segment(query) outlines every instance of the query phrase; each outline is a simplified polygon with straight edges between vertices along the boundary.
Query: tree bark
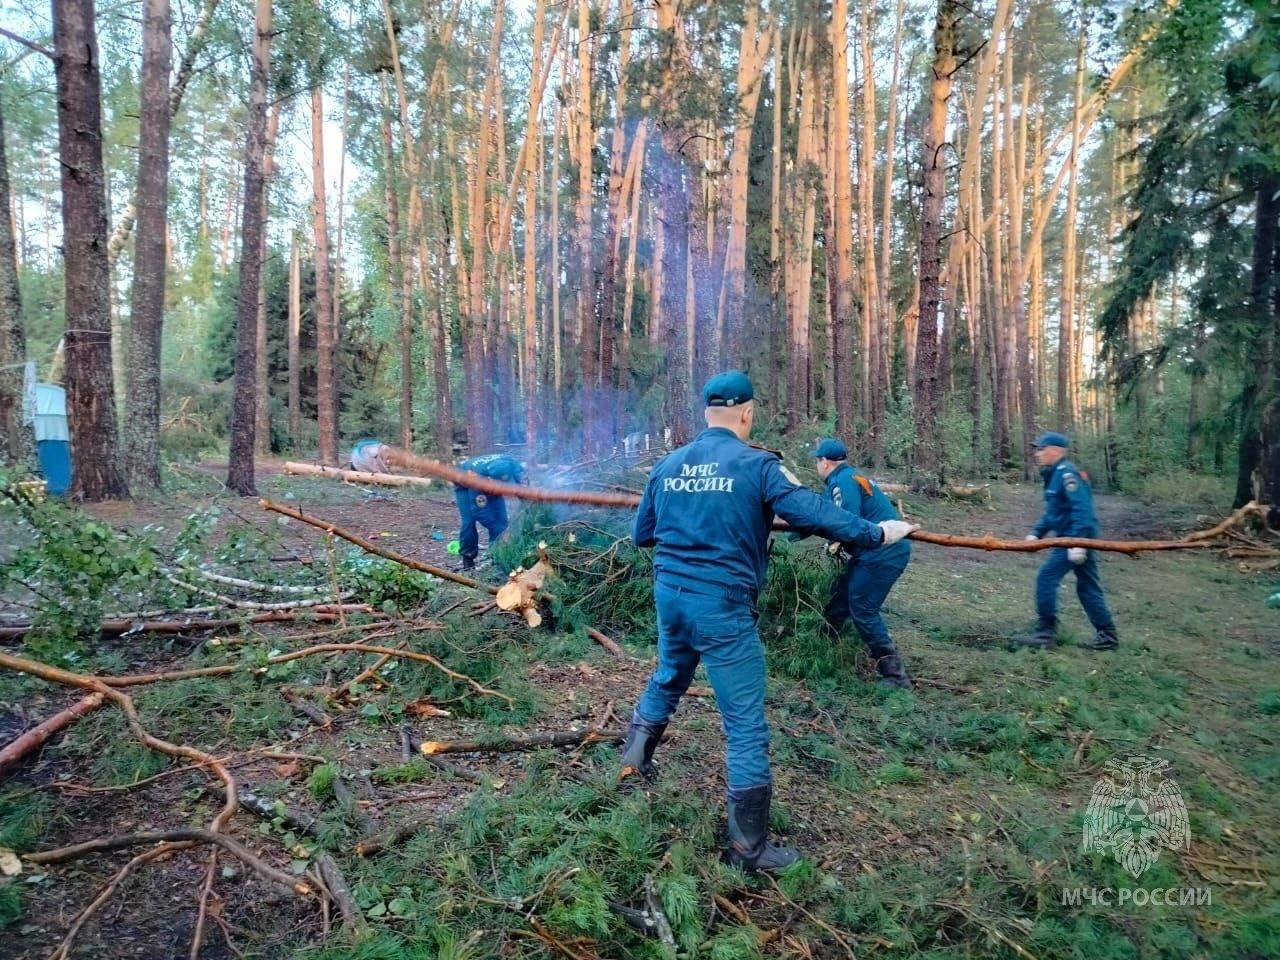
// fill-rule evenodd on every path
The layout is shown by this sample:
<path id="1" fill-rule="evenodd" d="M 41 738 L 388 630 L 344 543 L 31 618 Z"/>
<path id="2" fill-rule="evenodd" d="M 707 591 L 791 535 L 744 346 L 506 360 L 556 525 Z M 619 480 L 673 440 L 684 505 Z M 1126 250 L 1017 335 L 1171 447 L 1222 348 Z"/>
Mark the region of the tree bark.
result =
<path id="1" fill-rule="evenodd" d="M 660 55 L 659 102 L 661 136 L 657 145 L 658 177 L 658 218 L 662 224 L 661 287 L 659 298 L 659 338 L 666 364 L 663 424 L 671 430 L 671 444 L 680 446 L 691 437 L 691 390 L 685 320 L 688 287 L 690 204 L 686 175 L 688 160 L 684 154 L 688 139 L 680 101 L 680 79 L 690 68 L 685 37 L 680 20 L 680 0 L 655 0 Z"/>
<path id="2" fill-rule="evenodd" d="M 187 39 L 187 46 L 172 86 L 167 95 L 167 115 L 170 122 L 177 116 L 185 91 L 194 72 L 196 60 L 206 45 L 209 26 L 220 0 L 205 0 Z M 107 248 L 109 264 L 113 265 L 132 233 L 139 211 L 140 198 L 135 195 L 111 235 Z M 171 52 L 166 54 L 166 63 L 171 59 Z M 166 73 L 165 83 L 168 87 L 168 77 Z"/>
<path id="3" fill-rule="evenodd" d="M 537 148 L 541 99 L 539 95 L 536 104 L 532 95 L 528 110 L 524 147 L 525 166 L 524 175 L 524 222 L 525 230 L 523 260 L 523 361 L 525 370 L 524 409 L 525 444 L 531 461 L 536 461 L 539 441 L 538 416 L 540 402 L 536 370 L 537 356 L 537 196 L 539 166 Z M 542 45 L 546 0 L 538 0 L 534 16 L 532 65 L 531 70 L 535 85 L 542 67 Z M 629 40 L 623 38 L 624 50 L 629 46 Z M 548 57 L 548 62 L 555 57 L 553 52 Z"/>
<path id="4" fill-rule="evenodd" d="M 1080 122 L 1083 99 L 1083 84 L 1087 31 L 1082 7 L 1077 45 L 1071 130 L 1070 152 L 1067 161 L 1069 170 L 1067 204 L 1064 219 L 1064 230 L 1057 372 L 1056 411 L 1062 427 L 1067 430 L 1073 426 L 1072 377 L 1072 365 L 1074 334 L 1073 321 L 1076 299 L 1076 230 L 1078 165 L 1080 137 Z"/>
<path id="5" fill-rule="evenodd" d="M 65 335 L 67 408 L 74 461 L 72 494 L 89 501 L 128 496 L 128 486 L 122 471 L 112 376 L 106 198 L 101 121 L 101 90 L 93 0 L 53 0 L 53 11 L 62 201 L 66 331 Z"/>
<path id="6" fill-rule="evenodd" d="M 758 28 L 759 0 L 752 0 L 747 5 L 740 43 L 737 83 L 737 108 L 735 112 L 729 170 L 728 227 L 723 260 L 723 276 L 717 315 L 717 342 L 721 344 L 719 362 L 722 367 L 736 362 L 743 351 L 747 237 L 747 223 L 751 137 L 762 87 L 763 68 L 773 42 L 776 26 L 771 20 L 761 32 Z"/>
<path id="7" fill-rule="evenodd" d="M 34 452 L 33 435 L 30 428 L 23 420 L 24 371 L 21 365 L 26 359 L 26 347 L 17 270 L 17 248 L 11 221 L 7 213 L 11 205 L 10 186 L 5 141 L 3 111 L 0 107 L 0 205 L 4 212 L 0 217 L 0 462 L 17 465 L 31 458 Z"/>
<path id="8" fill-rule="evenodd" d="M 135 493 L 143 489 L 158 490 L 161 483 L 159 456 L 161 347 L 166 273 L 165 240 L 167 225 L 170 114 L 168 89 L 171 53 L 169 0 L 145 0 L 142 36 L 142 53 L 137 200 L 139 226 L 135 247 L 127 374 L 126 467 L 130 484 Z"/>
<path id="9" fill-rule="evenodd" d="M 301 280 L 300 252 L 296 230 L 291 230 L 290 237 L 291 254 L 290 259 L 288 307 L 288 415 L 291 444 L 296 448 L 300 442 L 301 432 L 301 372 L 300 368 Z"/>
<path id="10" fill-rule="evenodd" d="M 338 461 L 336 412 L 335 351 L 335 337 L 332 325 L 333 303 L 331 284 L 323 132 L 323 90 L 318 84 L 311 92 L 311 134 L 313 189 L 313 221 L 315 278 L 316 374 L 316 396 L 319 460 L 326 465 L 336 465 Z"/>
<path id="11" fill-rule="evenodd" d="M 937 422 L 939 407 L 938 384 L 938 343 L 937 322 L 940 293 L 941 218 L 945 191 L 945 147 L 948 104 L 956 63 L 954 54 L 958 4 L 955 0 L 940 0 L 934 34 L 934 55 L 928 117 L 922 144 L 922 168 L 924 172 L 924 189 L 921 207 L 919 251 L 920 291 L 914 394 L 917 439 L 914 459 L 916 468 L 937 475 L 942 467 Z"/>
<path id="12" fill-rule="evenodd" d="M 1277 258 L 1280 254 L 1280 176 L 1272 174 L 1260 178 L 1256 188 L 1256 208 L 1253 238 L 1250 301 L 1258 336 L 1245 367 L 1240 404 L 1240 434 L 1235 501 L 1232 506 L 1238 508 L 1266 492 L 1277 498 L 1270 501 L 1274 507 L 1280 499 L 1280 489 L 1271 486 L 1278 479 L 1269 475 L 1274 466 L 1271 460 L 1280 439 L 1276 434 L 1266 435 L 1264 426 L 1274 431 L 1280 423 L 1273 409 L 1269 410 L 1270 389 L 1277 385 L 1272 382 L 1273 351 L 1280 351 L 1280 343 L 1270 343 L 1273 326 L 1273 301 L 1277 296 Z"/>
<path id="13" fill-rule="evenodd" d="M 833 0 L 831 26 L 832 64 L 831 132 L 828 149 L 828 157 L 832 172 L 833 194 L 830 199 L 834 229 L 832 256 L 828 261 L 827 269 L 833 280 L 834 297 L 831 304 L 834 395 L 837 433 L 844 437 L 853 437 L 855 417 L 854 365 L 856 361 L 853 349 L 857 292 L 854 266 L 851 162 L 850 97 L 848 79 L 848 52 L 847 0 Z M 870 397 L 870 359 L 869 326 L 864 323 L 862 339 L 862 397 Z M 870 210 L 862 205 L 860 212 L 862 222 L 869 218 Z M 872 251 L 864 245 L 863 259 L 870 257 Z"/>
<path id="14" fill-rule="evenodd" d="M 595 313 L 595 282 L 593 267 L 592 205 L 593 201 L 592 152 L 594 138 L 592 122 L 591 89 L 592 67 L 590 21 L 590 5 L 588 0 L 578 0 L 577 42 L 578 66 L 576 93 L 578 115 L 576 125 L 577 142 L 578 186 L 576 218 L 576 239 L 578 266 L 578 303 L 579 355 L 582 377 L 580 399 L 584 440 L 591 447 L 600 439 L 595 436 L 596 395 L 600 374 L 597 352 L 600 329 Z"/>
<path id="15" fill-rule="evenodd" d="M 280 117 L 281 101 L 277 100 L 270 111 L 264 148 L 262 212 L 263 250 L 264 263 L 259 275 L 256 303 L 256 347 L 255 380 L 256 406 L 255 450 L 265 457 L 271 453 L 271 440 L 267 300 L 265 264 L 269 249 L 266 233 L 270 214 L 269 194 L 271 182 L 275 172 L 274 149 Z"/>
<path id="16" fill-rule="evenodd" d="M 413 386 L 412 344 L 413 340 L 413 317 L 410 299 L 412 294 L 402 258 L 400 230 L 398 191 L 395 182 L 391 106 L 386 74 L 379 77 L 382 108 L 381 131 L 388 260 L 389 297 L 392 313 L 400 318 L 400 345 L 399 442 L 406 449 L 412 449 L 413 441 L 412 408 Z"/>
<path id="17" fill-rule="evenodd" d="M 626 114 L 633 17 L 632 0 L 619 0 L 619 50 L 617 68 L 618 80 L 614 103 L 614 128 L 611 141 L 604 244 L 600 283 L 600 383 L 604 393 L 600 410 L 607 420 L 616 420 L 613 414 L 619 410 L 612 391 L 615 376 L 614 361 L 617 320 L 616 292 L 622 217 L 625 203 L 624 180 L 627 157 L 626 147 L 628 119 Z M 616 436 L 617 428 L 611 423 L 608 433 Z M 535 45 L 535 64 L 539 54 Z"/>
<path id="18" fill-rule="evenodd" d="M 255 37 L 251 70 L 242 221 L 233 405 L 231 427 L 230 460 L 227 483 L 230 490 L 243 496 L 255 495 L 254 461 L 256 396 L 255 390 L 257 293 L 263 258 L 262 208 L 272 14 L 271 0 L 255 0 Z"/>
<path id="19" fill-rule="evenodd" d="M 884 392 L 879 389 L 881 358 L 886 352 L 882 339 L 881 299 L 875 258 L 874 199 L 875 117 L 876 113 L 875 78 L 872 50 L 872 3 L 863 2 L 859 8 L 859 37 L 862 65 L 862 142 L 859 154 L 858 215 L 860 250 L 863 269 L 863 281 L 860 293 L 865 355 L 863 366 L 866 385 L 864 411 L 869 423 L 870 444 L 878 459 L 884 418 Z"/>

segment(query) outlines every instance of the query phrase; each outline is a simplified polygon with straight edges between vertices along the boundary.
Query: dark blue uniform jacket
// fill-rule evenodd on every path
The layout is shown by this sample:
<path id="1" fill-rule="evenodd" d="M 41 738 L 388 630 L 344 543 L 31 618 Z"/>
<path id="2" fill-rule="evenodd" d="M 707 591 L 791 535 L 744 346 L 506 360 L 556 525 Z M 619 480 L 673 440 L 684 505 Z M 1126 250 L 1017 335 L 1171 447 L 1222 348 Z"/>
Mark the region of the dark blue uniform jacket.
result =
<path id="1" fill-rule="evenodd" d="M 474 472 L 483 477 L 503 482 L 518 483 L 522 482 L 524 475 L 524 467 L 520 462 L 508 456 L 499 454 L 490 454 L 474 457 L 461 463 L 459 468 Z"/>
<path id="2" fill-rule="evenodd" d="M 872 481 L 846 462 L 833 470 L 825 479 L 825 496 L 836 505 L 872 523 L 888 520 L 901 520 L 901 515 L 885 493 Z M 860 556 L 868 560 L 884 560 L 895 559 L 910 552 L 909 542 L 904 539 L 889 547 L 869 552 L 864 550 L 853 549 L 849 551 L 853 556 Z"/>
<path id="3" fill-rule="evenodd" d="M 1087 478 L 1069 461 L 1064 458 L 1051 467 L 1041 468 L 1044 486 L 1045 512 L 1032 531 L 1038 537 L 1043 537 L 1051 531 L 1060 536 L 1093 538 L 1098 536 L 1100 529 L 1094 508 L 1092 493 Z"/>
<path id="4" fill-rule="evenodd" d="M 657 546 L 653 563 L 658 579 L 698 592 L 720 592 L 747 596 L 754 600 L 764 583 L 768 558 L 768 538 L 775 514 L 803 533 L 817 534 L 862 548 L 877 547 L 884 539 L 880 527 L 824 501 L 785 473 L 778 454 L 749 445 L 725 428 L 710 428 L 654 466 L 634 522 L 633 539 L 638 547 Z"/>

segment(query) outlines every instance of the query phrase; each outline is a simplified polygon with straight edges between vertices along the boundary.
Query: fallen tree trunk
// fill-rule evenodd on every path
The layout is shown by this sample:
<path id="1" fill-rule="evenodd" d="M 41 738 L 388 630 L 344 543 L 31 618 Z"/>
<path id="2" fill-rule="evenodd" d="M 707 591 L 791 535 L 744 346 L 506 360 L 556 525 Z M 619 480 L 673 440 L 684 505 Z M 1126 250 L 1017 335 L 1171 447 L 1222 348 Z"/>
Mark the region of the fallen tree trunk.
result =
<path id="1" fill-rule="evenodd" d="M 366 551 L 421 572 L 465 586 L 497 595 L 497 588 L 457 573 L 434 566 L 380 546 L 359 535 L 346 530 L 330 522 L 304 513 L 296 508 L 264 498 L 258 502 L 262 508 L 291 518 L 318 528 L 328 533 L 346 540 Z"/>
<path id="2" fill-rule="evenodd" d="M 429 477 L 411 476 L 365 471 L 348 470 L 339 468 L 288 461 L 283 466 L 284 473 L 294 475 L 312 475 L 338 479 L 352 483 L 401 487 L 410 486 L 430 487 L 435 482 Z"/>
<path id="3" fill-rule="evenodd" d="M 918 530 L 908 535 L 910 540 L 948 547 L 958 547 L 991 551 L 1034 552 L 1055 548 L 1081 547 L 1094 550 L 1130 554 L 1143 552 L 1211 548 L 1215 545 L 1207 540 L 1147 541 L 1128 541 L 1070 537 L 1049 537 L 1036 540 L 1001 540 L 989 534 L 980 537 L 942 534 Z"/>
<path id="4" fill-rule="evenodd" d="M 53 736 L 90 712 L 99 708 L 104 702 L 103 694 L 94 692 L 54 715 L 19 736 L 0 751 L 0 781 L 8 769 L 27 755 L 37 750 Z"/>
<path id="5" fill-rule="evenodd" d="M 329 622 L 337 619 L 341 613 L 373 613 L 373 608 L 365 604 L 327 604 L 308 608 L 271 611 L 240 618 L 139 620 L 124 618 L 111 618 L 103 620 L 99 628 L 103 635 L 115 635 L 129 633 L 178 633 L 224 629 L 235 630 L 246 624 L 292 621 L 301 618 L 312 619 Z M 0 627 L 0 640 L 22 639 L 34 627 L 30 621 Z"/>
<path id="6" fill-rule="evenodd" d="M 389 463 L 425 476 L 434 476 L 460 486 L 494 496 L 509 496 L 539 502 L 552 502 L 631 509 L 638 505 L 641 499 L 638 495 L 626 493 L 609 493 L 569 490 L 551 490 L 489 479 L 470 471 L 465 471 L 430 458 L 417 455 L 395 448 L 384 447 L 384 457 Z"/>
<path id="7" fill-rule="evenodd" d="M 1000 540 L 991 535 L 980 537 L 942 534 L 919 530 L 908 535 L 911 540 L 947 547 L 958 547 L 991 551 L 1031 552 L 1060 547 L 1082 547 L 1102 551 L 1132 554 L 1143 552 L 1194 549 L 1209 546 L 1207 542 L 1251 514 L 1265 515 L 1266 508 L 1254 503 L 1240 509 L 1215 527 L 1176 541 L 1130 541 L 1059 537 L 1034 540 Z M 621 508 L 636 507 L 641 498 L 631 494 L 550 490 L 496 481 L 394 448 L 388 448 L 384 455 L 392 463 L 414 471 L 440 477 L 462 486 L 495 496 L 509 496 L 525 500 Z M 775 520 L 774 529 L 786 529 L 786 525 Z"/>
<path id="8" fill-rule="evenodd" d="M 289 891 L 305 897 L 313 896 L 314 891 L 304 880 L 281 871 L 264 862 L 242 844 L 225 834 L 207 829 L 184 828 L 164 831 L 151 831 L 106 837 L 51 850 L 25 854 L 22 858 L 33 864 L 42 865 L 58 863 L 100 853 L 141 845 L 187 841 L 215 844 L 232 855 L 266 879 Z"/>
<path id="9" fill-rule="evenodd" d="M 499 588 L 460 574 L 431 565 L 375 544 L 366 538 L 346 530 L 330 522 L 307 514 L 298 509 L 264 498 L 259 501 L 261 507 L 310 525 L 354 544 L 364 550 L 415 570 L 496 596 L 499 592 Z M 613 640 L 594 628 L 588 628 L 588 635 L 615 656 L 626 657 L 625 651 Z M 529 489 L 516 486 L 517 490 Z M 504 487 L 514 485 L 498 484 Z"/>
<path id="10" fill-rule="evenodd" d="M 625 739 L 626 731 L 589 728 L 583 730 L 541 733 L 511 737 L 500 740 L 483 740 L 425 741 L 420 746 L 420 751 L 428 757 L 449 753 L 490 753 L 517 752 L 548 747 L 573 746 L 598 742 L 618 743 Z"/>
<path id="11" fill-rule="evenodd" d="M 453 679 L 465 683 L 478 693 L 498 697 L 513 705 L 512 698 L 498 691 L 485 687 L 468 675 L 454 671 L 432 655 L 417 651 L 397 649 L 361 643 L 320 644 L 270 657 L 263 662 L 266 666 L 249 663 L 231 663 L 190 669 L 131 675 L 94 677 L 94 681 L 110 688 L 115 688 L 210 676 L 223 675 L 247 670 L 263 672 L 269 666 L 315 655 L 330 653 L 355 652 L 385 655 L 427 663 Z M 0 666 L 8 666 L 12 663 L 33 663 L 0 653 Z"/>

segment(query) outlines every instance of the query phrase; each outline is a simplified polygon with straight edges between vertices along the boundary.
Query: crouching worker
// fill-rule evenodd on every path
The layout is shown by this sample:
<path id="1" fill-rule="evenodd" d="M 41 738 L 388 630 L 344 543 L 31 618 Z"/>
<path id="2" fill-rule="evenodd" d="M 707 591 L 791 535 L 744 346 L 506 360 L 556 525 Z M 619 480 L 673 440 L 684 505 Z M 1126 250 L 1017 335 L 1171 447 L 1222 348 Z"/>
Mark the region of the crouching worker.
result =
<path id="1" fill-rule="evenodd" d="M 635 710 L 621 757 L 622 775 L 654 776 L 653 754 L 700 661 L 706 666 L 727 743 L 728 863 L 748 870 L 777 871 L 799 860 L 798 852 L 767 841 L 772 784 L 768 753 L 769 731 L 765 715 L 765 658 L 757 627 L 756 599 L 766 576 L 770 528 L 776 515 L 800 531 L 870 550 L 898 543 L 913 527 L 896 519 L 874 524 L 817 497 L 784 469 L 778 454 L 747 444 L 754 417 L 753 388 L 745 373 L 729 372 L 711 378 L 702 390 L 707 428 L 690 443 L 665 457 L 652 470 L 634 522 L 632 538 L 639 548 L 653 547 L 658 635 L 658 664 Z"/>
<path id="2" fill-rule="evenodd" d="M 474 569 L 479 551 L 478 524 L 486 528 L 490 549 L 508 527 L 507 511 L 504 497 L 491 495 L 459 485 L 455 489 L 455 499 L 460 518 L 459 549 L 463 570 Z M 468 459 L 459 464 L 460 469 L 473 472 L 484 478 L 510 483 L 523 483 L 525 474 L 524 465 L 510 456 L 491 454 Z"/>
<path id="3" fill-rule="evenodd" d="M 904 539 L 892 545 L 868 550 L 855 546 L 841 551 L 847 557 L 825 610 L 828 625 L 838 635 L 850 620 L 874 659 L 882 685 L 910 690 L 911 682 L 881 614 L 881 609 L 890 591 L 907 567 L 911 554 L 909 542 Z M 869 522 L 900 521 L 901 516 L 890 500 L 877 485 L 850 465 L 845 445 L 835 437 L 821 440 L 813 454 L 819 476 L 825 483 L 825 497 L 837 506 Z"/>
<path id="4" fill-rule="evenodd" d="M 354 445 L 351 456 L 351 465 L 353 470 L 360 472 L 384 473 L 391 472 L 384 458 L 384 445 L 376 439 L 361 439 Z"/>

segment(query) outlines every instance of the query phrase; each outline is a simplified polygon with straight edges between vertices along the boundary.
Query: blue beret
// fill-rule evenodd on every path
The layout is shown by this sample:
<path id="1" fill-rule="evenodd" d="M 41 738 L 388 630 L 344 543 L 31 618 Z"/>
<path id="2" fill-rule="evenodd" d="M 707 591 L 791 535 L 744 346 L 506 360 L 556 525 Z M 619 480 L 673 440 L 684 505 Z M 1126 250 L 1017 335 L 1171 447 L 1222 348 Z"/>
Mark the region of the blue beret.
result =
<path id="1" fill-rule="evenodd" d="M 1042 434 L 1032 443 L 1033 447 L 1040 448 L 1051 446 L 1066 448 L 1069 446 L 1069 440 L 1067 436 L 1061 433 L 1049 431 Z"/>
<path id="2" fill-rule="evenodd" d="M 703 387 L 702 395 L 705 406 L 722 406 L 729 407 L 745 403 L 754 399 L 754 390 L 750 378 L 742 371 L 726 371 L 711 377 Z"/>
<path id="3" fill-rule="evenodd" d="M 847 447 L 837 438 L 829 437 L 821 440 L 812 454 L 813 457 L 836 461 L 846 460 L 848 456 Z"/>

